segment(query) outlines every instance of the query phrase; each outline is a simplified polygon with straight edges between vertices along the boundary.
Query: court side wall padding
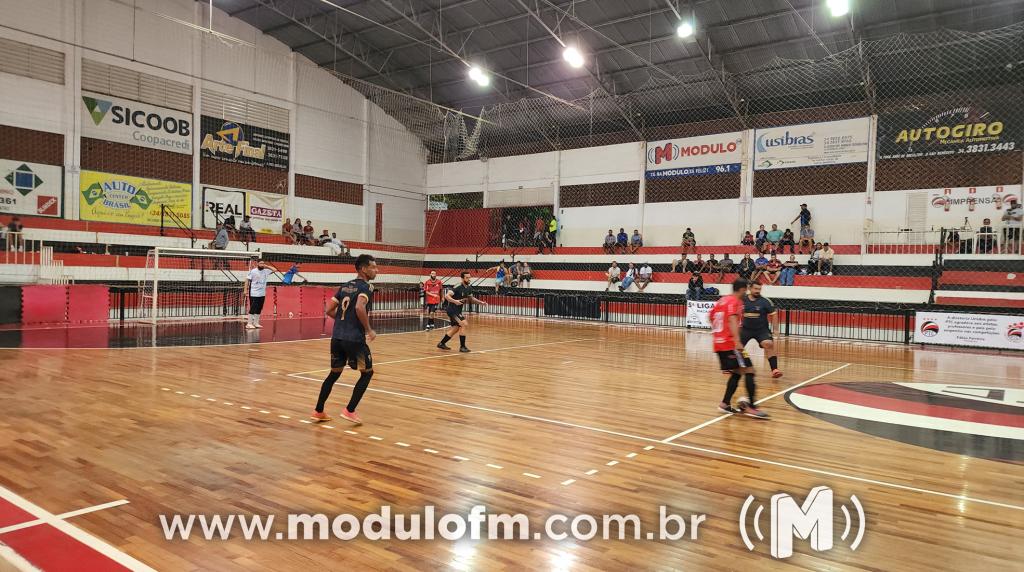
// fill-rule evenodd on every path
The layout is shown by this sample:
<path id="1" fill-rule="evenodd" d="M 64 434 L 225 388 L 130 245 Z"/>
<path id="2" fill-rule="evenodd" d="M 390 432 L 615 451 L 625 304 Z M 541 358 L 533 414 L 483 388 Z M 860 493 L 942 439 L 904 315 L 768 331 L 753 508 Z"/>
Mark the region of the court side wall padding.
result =
<path id="1" fill-rule="evenodd" d="M 84 323 L 107 322 L 109 318 L 109 287 L 102 285 L 72 285 L 68 287 L 68 306 L 67 313 L 68 321 L 72 323 Z"/>
<path id="2" fill-rule="evenodd" d="M 61 285 L 29 285 L 21 287 L 23 324 L 63 323 L 67 321 L 68 294 L 68 287 Z"/>

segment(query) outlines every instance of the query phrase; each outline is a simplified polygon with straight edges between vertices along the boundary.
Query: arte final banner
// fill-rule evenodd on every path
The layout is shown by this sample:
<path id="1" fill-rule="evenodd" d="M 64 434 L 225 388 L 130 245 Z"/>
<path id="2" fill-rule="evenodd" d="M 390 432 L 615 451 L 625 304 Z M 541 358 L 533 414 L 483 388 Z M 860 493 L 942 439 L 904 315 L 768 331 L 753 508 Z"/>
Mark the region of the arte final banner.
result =
<path id="1" fill-rule="evenodd" d="M 290 134 L 203 115 L 201 119 L 201 156 L 225 161 L 285 170 L 289 169 Z"/>
<path id="2" fill-rule="evenodd" d="M 993 105 L 987 107 L 967 105 L 942 109 L 924 109 L 893 112 L 879 115 L 877 136 L 878 158 L 883 159 L 910 158 L 1011 151 L 1018 149 L 1022 134 L 1020 124 L 1010 106 Z"/>

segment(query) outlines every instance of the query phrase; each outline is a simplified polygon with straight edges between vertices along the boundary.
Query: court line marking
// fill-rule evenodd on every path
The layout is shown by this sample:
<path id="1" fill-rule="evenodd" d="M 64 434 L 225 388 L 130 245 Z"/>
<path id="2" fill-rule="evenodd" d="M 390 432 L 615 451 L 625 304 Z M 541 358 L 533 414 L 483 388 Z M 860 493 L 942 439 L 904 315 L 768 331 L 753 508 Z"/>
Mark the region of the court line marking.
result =
<path id="1" fill-rule="evenodd" d="M 55 515 L 54 517 L 62 520 L 123 505 L 130 503 L 126 498 L 121 500 L 113 501 Z M 18 530 L 35 526 L 48 522 L 40 517 L 32 520 L 0 528 L 0 535 Z"/>
<path id="2" fill-rule="evenodd" d="M 113 561 L 133 571 L 140 572 L 155 572 L 157 571 L 100 539 L 70 524 L 64 520 L 0 485 L 0 497 L 36 517 L 59 531 L 85 545 Z"/>
<path id="3" fill-rule="evenodd" d="M 0 562 L 6 562 L 20 572 L 43 572 L 26 559 L 9 547 L 0 542 Z"/>
<path id="4" fill-rule="evenodd" d="M 838 367 L 793 385 L 756 401 L 755 404 L 760 404 L 807 384 L 813 382 L 849 367 L 851 363 L 846 363 Z M 662 440 L 663 443 L 670 443 L 677 439 L 709 426 L 734 415 L 731 413 L 726 413 L 694 426 Z"/>
<path id="5" fill-rule="evenodd" d="M 481 411 L 517 418 L 584 430 L 683 449 L 701 452 L 711 455 L 743 460 L 822 475 L 846 479 L 854 481 L 959 500 L 1024 511 L 1024 505 L 1018 505 L 915 487 L 821 469 L 777 461 L 675 442 L 666 443 L 655 438 L 647 437 L 541 417 L 480 406 L 381 389 L 371 387 L 366 390 L 395 396 Z M 315 381 L 321 381 L 314 378 L 293 375 L 293 377 Z M 337 384 L 352 387 L 352 385 L 340 383 Z"/>

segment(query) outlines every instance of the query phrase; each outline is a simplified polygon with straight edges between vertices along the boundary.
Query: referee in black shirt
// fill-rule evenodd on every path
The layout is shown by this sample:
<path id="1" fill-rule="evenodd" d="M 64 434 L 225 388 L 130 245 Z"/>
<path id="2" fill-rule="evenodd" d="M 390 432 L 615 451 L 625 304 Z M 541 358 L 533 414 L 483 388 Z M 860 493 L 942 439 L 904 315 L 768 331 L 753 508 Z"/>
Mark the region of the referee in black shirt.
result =
<path id="1" fill-rule="evenodd" d="M 761 296 L 761 284 L 755 282 L 750 285 L 747 295 L 743 297 L 743 314 L 740 334 L 742 347 L 746 346 L 751 339 L 756 340 L 764 350 L 772 370 L 772 378 L 782 377 L 782 373 L 778 368 L 778 362 L 772 334 L 772 330 L 778 328 L 778 315 L 773 303 L 770 299 Z"/>
<path id="2" fill-rule="evenodd" d="M 446 311 L 451 325 L 437 347 L 447 351 L 451 348 L 445 344 L 455 336 L 459 334 L 460 346 L 460 352 L 467 352 L 471 351 L 466 347 L 466 336 L 468 329 L 468 321 L 462 316 L 462 306 L 468 302 L 475 302 L 486 305 L 487 303 L 474 297 L 470 284 L 471 280 L 469 271 L 462 271 L 461 276 L 461 283 L 453 289 L 446 292 L 445 297 L 447 304 Z"/>

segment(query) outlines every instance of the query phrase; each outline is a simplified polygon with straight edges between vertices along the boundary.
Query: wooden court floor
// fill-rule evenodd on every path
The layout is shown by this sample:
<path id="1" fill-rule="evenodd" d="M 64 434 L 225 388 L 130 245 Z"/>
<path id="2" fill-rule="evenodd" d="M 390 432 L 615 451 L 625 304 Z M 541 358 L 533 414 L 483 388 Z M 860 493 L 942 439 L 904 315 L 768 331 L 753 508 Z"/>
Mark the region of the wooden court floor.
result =
<path id="1" fill-rule="evenodd" d="M 1024 560 L 1024 470 L 1022 463 L 952 453 L 846 428 L 799 410 L 784 399 L 787 389 L 825 384 L 877 384 L 918 383 L 1024 391 L 1024 361 L 1021 357 L 815 340 L 781 341 L 782 380 L 759 375 L 759 395 L 771 421 L 720 416 L 715 409 L 725 385 L 707 333 L 507 318 L 474 317 L 469 339 L 473 354 L 442 353 L 434 347 L 441 334 L 417 332 L 381 336 L 372 344 L 377 372 L 359 410 L 366 424 L 354 428 L 338 418 L 325 426 L 305 423 L 328 364 L 328 340 L 172 348 L 0 350 L 0 497 L 48 517 L 95 539 L 130 569 L 140 563 L 158 570 L 776 570 L 1019 570 Z M 158 516 L 178 514 L 369 514 L 384 505 L 411 515 L 427 505 L 466 516 L 474 505 L 485 505 L 488 513 L 526 513 L 534 531 L 552 514 L 638 514 L 646 530 L 657 526 L 660 505 L 679 515 L 707 514 L 696 539 L 668 540 L 264 540 L 165 539 Z M 793 557 L 774 560 L 765 541 L 748 550 L 739 533 L 738 516 L 748 494 L 766 503 L 773 494 L 786 492 L 801 500 L 814 486 L 830 486 L 839 500 L 856 495 L 867 513 L 863 540 L 855 551 L 839 537 L 843 521 L 837 513 L 835 548 L 819 553 L 797 539 Z M 5 533 L 13 521 L 0 509 L 0 548 L 31 527 Z M 335 414 L 347 400 L 350 387 L 338 384 L 327 411 Z M 759 373 L 767 369 L 759 352 L 752 351 Z M 346 370 L 340 383 L 354 383 L 356 375 Z"/>

